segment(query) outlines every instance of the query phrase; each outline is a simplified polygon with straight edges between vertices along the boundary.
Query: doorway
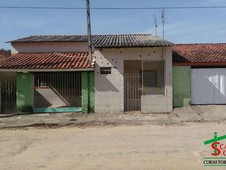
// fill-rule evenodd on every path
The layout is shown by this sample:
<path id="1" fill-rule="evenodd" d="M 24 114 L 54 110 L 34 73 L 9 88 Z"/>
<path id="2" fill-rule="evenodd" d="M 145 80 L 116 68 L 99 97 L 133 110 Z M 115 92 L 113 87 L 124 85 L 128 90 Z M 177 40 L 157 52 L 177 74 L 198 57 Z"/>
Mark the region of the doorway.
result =
<path id="1" fill-rule="evenodd" d="M 1 73 L 0 76 L 0 113 L 5 114 L 11 113 L 15 113 L 16 111 L 16 73 Z"/>
<path id="2" fill-rule="evenodd" d="M 141 103 L 142 85 L 142 61 L 140 60 L 125 60 L 124 63 L 124 111 L 140 111 L 141 109 Z"/>

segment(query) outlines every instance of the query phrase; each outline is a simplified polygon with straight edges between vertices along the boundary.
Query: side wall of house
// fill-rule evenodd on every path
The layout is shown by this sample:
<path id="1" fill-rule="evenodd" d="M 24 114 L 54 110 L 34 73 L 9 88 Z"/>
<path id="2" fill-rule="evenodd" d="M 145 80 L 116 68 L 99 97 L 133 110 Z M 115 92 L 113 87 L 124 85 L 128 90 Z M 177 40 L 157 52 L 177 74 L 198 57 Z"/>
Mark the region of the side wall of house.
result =
<path id="1" fill-rule="evenodd" d="M 176 107 L 180 107 L 189 106 L 191 101 L 191 67 L 189 66 L 173 66 L 173 106 Z"/>
<path id="2" fill-rule="evenodd" d="M 12 43 L 12 50 L 11 48 L 12 54 L 13 54 L 21 52 L 58 52 L 86 52 L 88 51 L 87 47 L 87 43 L 85 42 L 42 42 L 40 43 Z"/>
<path id="3" fill-rule="evenodd" d="M 155 48 L 129 48 L 99 49 L 94 52 L 94 56 L 96 61 L 95 68 L 95 112 L 100 113 L 119 113 L 124 112 L 124 60 L 137 60 L 162 61 L 162 54 L 163 47 L 157 47 Z M 151 112 L 170 112 L 172 109 L 172 51 L 171 47 L 164 47 L 165 53 L 164 57 L 166 61 L 165 69 L 166 73 L 165 75 L 166 91 L 166 95 L 146 95 L 142 96 L 141 103 L 142 107 L 141 108 L 142 112 L 146 113 Z M 111 74 L 100 74 L 100 67 L 112 67 Z"/>
<path id="4" fill-rule="evenodd" d="M 94 72 L 82 72 L 82 111 L 83 113 L 94 112 L 95 104 L 95 99 L 94 82 Z"/>
<path id="5" fill-rule="evenodd" d="M 32 112 L 33 110 L 33 78 L 32 73 L 20 73 L 20 72 L 16 74 L 17 90 L 17 110 L 20 112 Z"/>

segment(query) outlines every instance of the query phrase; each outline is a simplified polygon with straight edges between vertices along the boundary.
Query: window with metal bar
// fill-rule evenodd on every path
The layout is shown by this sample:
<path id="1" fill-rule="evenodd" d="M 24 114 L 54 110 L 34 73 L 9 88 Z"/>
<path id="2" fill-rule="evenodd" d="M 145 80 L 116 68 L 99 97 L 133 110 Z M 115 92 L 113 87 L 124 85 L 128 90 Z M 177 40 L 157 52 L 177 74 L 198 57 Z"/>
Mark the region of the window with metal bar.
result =
<path id="1" fill-rule="evenodd" d="M 164 61 L 143 61 L 143 84 L 143 93 L 144 95 L 147 94 L 155 95 L 164 94 L 164 74 Z"/>
<path id="2" fill-rule="evenodd" d="M 100 67 L 100 74 L 111 74 L 111 67 Z"/>

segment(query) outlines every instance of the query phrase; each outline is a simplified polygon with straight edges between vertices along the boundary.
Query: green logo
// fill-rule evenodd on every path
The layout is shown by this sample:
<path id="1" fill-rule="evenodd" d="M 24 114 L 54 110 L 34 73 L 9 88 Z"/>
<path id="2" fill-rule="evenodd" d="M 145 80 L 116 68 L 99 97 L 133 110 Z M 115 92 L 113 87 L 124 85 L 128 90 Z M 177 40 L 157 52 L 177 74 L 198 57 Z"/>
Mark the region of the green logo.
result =
<path id="1" fill-rule="evenodd" d="M 204 161 L 203 162 L 204 166 L 226 166 L 226 144 L 224 144 L 218 141 L 221 141 L 225 139 L 226 139 L 226 135 L 221 136 L 217 136 L 217 132 L 214 132 L 214 137 L 212 139 L 204 141 L 204 145 L 206 145 L 210 144 L 211 148 L 213 149 L 213 153 L 211 153 L 211 157 L 204 157 Z"/>

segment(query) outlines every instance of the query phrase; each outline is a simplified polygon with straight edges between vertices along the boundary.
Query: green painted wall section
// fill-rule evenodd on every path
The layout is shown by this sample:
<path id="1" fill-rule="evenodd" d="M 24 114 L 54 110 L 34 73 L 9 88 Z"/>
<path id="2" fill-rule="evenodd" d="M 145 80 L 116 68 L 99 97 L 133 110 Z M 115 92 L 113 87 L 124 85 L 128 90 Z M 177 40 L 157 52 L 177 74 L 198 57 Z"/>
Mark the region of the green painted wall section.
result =
<path id="1" fill-rule="evenodd" d="M 94 80 L 94 72 L 82 72 L 82 112 L 85 113 L 92 112 L 96 111 L 94 110 L 95 102 L 95 97 Z"/>
<path id="2" fill-rule="evenodd" d="M 94 76 L 94 72 L 89 72 L 89 94 L 90 94 L 89 98 L 89 102 L 90 106 L 89 105 L 90 112 L 95 112 L 95 89 L 94 85 L 95 87 L 94 80 L 95 82 Z"/>
<path id="3" fill-rule="evenodd" d="M 88 113 L 88 72 L 82 72 L 82 112 L 84 113 Z"/>
<path id="4" fill-rule="evenodd" d="M 173 66 L 173 106 L 176 107 L 182 107 L 189 106 L 191 101 L 191 67 L 189 66 Z"/>
<path id="5" fill-rule="evenodd" d="M 18 73 L 16 74 L 17 92 L 17 110 L 20 112 L 33 112 L 33 82 L 32 73 Z"/>

